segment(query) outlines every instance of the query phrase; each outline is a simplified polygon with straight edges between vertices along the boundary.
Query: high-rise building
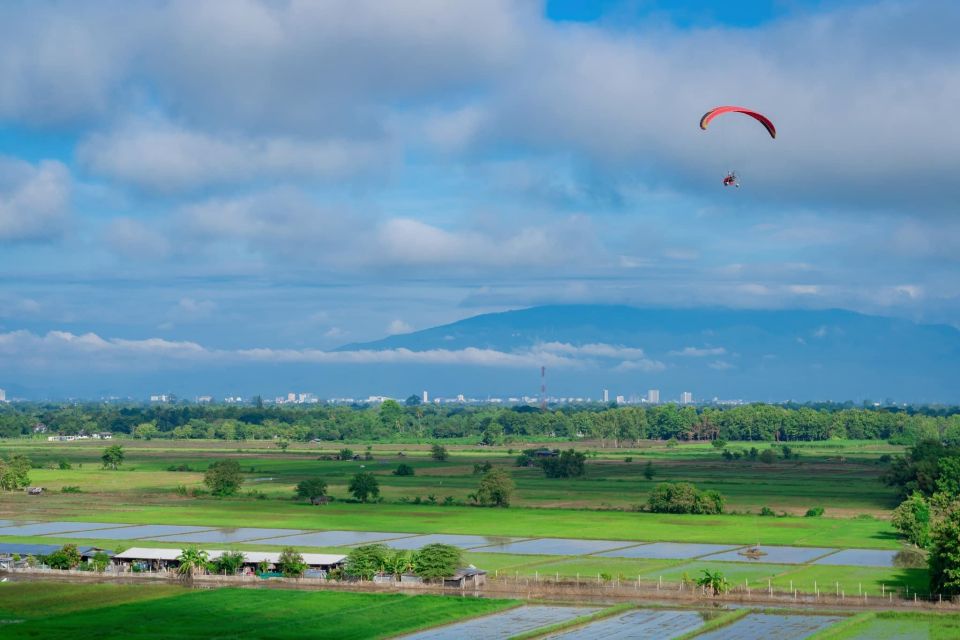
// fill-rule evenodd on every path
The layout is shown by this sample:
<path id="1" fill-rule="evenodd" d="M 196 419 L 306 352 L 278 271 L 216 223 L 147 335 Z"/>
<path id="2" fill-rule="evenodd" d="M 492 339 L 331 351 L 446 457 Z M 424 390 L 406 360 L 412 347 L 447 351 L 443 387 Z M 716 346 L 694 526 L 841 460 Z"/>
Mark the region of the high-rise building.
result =
<path id="1" fill-rule="evenodd" d="M 617 395 L 615 400 L 616 404 L 621 405 L 625 404 L 625 397 L 622 395 Z"/>
<path id="2" fill-rule="evenodd" d="M 657 389 L 650 389 L 647 393 L 647 402 L 651 404 L 659 404 L 660 400 L 660 391 Z"/>
<path id="3" fill-rule="evenodd" d="M 602 393 L 604 403 L 608 403 L 609 401 L 609 390 L 607 389 L 603 389 L 603 395 Z"/>
<path id="4" fill-rule="evenodd" d="M 681 395 L 681 404 L 685 405 L 693 403 L 693 399 L 692 392 L 684 391 Z"/>
<path id="5" fill-rule="evenodd" d="M 6 393 L 4 389 L 0 389 L 0 402 L 6 402 Z"/>
<path id="6" fill-rule="evenodd" d="M 429 395 L 427 390 L 423 390 L 422 393 L 422 403 L 425 404 L 429 403 Z"/>

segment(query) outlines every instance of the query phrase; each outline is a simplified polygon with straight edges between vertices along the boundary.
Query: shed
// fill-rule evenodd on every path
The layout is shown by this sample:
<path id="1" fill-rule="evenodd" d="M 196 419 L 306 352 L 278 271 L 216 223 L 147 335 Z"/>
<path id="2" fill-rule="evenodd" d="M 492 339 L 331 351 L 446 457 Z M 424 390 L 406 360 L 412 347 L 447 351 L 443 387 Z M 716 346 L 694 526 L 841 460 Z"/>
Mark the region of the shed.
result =
<path id="1" fill-rule="evenodd" d="M 485 585 L 487 572 L 472 567 L 459 569 L 454 575 L 443 580 L 444 587 L 458 588 L 479 587 Z"/>

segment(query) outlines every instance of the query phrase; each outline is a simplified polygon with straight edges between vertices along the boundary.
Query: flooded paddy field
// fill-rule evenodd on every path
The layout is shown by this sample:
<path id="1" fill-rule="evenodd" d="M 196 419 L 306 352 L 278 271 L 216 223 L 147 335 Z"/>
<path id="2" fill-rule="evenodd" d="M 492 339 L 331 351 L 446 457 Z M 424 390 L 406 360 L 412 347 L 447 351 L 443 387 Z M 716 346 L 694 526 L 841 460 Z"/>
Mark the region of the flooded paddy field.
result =
<path id="1" fill-rule="evenodd" d="M 529 605 L 479 618 L 417 633 L 411 635 L 403 636 L 404 640 L 504 640 L 513 636 L 570 620 L 599 611 L 601 607 Z"/>
<path id="2" fill-rule="evenodd" d="M 598 638 L 609 640 L 638 640 L 654 638 L 658 640 L 669 640 L 693 631 L 704 624 L 704 614 L 692 611 L 650 610 L 635 610 L 591 623 L 565 632 L 547 636 L 547 638 L 559 640 L 592 640 Z"/>

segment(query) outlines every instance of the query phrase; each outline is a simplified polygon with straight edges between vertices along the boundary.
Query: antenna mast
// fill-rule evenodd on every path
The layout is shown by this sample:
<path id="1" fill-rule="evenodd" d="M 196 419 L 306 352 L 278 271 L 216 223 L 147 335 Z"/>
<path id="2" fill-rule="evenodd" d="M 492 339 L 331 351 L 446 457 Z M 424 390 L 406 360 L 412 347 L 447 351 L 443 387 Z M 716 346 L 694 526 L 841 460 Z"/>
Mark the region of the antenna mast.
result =
<path id="1" fill-rule="evenodd" d="M 541 366 L 541 399 L 540 397 L 541 403 L 540 404 L 542 410 L 546 410 L 547 406 L 547 393 L 546 380 L 545 376 L 546 368 L 545 366 Z"/>

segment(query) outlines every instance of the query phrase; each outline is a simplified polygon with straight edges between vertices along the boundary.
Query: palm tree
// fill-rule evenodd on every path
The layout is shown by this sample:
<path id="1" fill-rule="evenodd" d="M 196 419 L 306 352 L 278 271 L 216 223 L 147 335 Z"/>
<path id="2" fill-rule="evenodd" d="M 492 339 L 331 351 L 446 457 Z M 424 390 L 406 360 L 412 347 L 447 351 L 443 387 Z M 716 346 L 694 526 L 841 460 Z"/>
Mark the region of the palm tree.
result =
<path id="1" fill-rule="evenodd" d="M 712 571 L 704 569 L 703 576 L 697 580 L 697 585 L 712 590 L 712 595 L 716 596 L 729 590 L 729 584 L 727 580 L 720 571 Z"/>
<path id="2" fill-rule="evenodd" d="M 206 569 L 209 559 L 208 553 L 204 550 L 194 547 L 190 547 L 181 550 L 180 554 L 177 558 L 179 565 L 177 571 L 178 574 L 186 579 L 192 579 L 194 575 Z"/>
<path id="3" fill-rule="evenodd" d="M 396 551 L 386 558 L 382 569 L 384 573 L 390 573 L 396 579 L 400 579 L 403 574 L 412 568 L 412 560 L 410 554 L 405 551 Z"/>

